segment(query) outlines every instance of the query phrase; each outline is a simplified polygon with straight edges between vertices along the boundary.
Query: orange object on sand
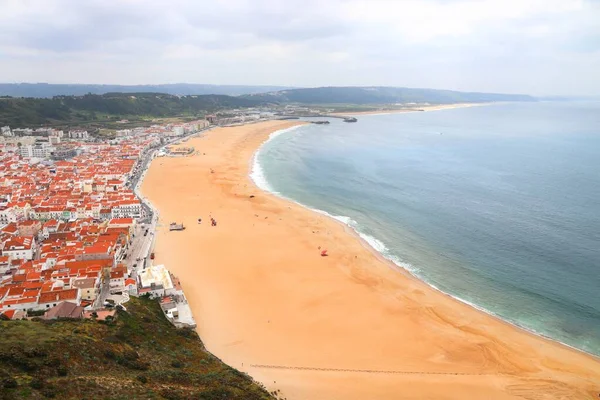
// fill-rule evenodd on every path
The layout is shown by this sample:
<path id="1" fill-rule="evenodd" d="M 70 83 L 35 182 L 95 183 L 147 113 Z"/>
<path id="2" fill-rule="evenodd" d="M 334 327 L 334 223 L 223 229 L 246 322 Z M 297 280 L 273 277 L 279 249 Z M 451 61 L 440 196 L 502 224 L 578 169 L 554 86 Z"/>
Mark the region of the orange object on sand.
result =
<path id="1" fill-rule="evenodd" d="M 321 250 L 321 256 L 327 256 L 328 254 L 327 255 L 327 250 L 323 250 L 322 252 Z"/>

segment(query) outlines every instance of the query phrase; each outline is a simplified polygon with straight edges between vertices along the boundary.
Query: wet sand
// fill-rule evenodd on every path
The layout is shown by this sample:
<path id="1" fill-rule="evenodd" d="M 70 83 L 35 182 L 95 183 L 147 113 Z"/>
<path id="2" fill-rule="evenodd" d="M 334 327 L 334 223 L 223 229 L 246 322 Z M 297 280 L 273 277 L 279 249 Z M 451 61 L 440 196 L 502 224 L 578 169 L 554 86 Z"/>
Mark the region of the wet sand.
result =
<path id="1" fill-rule="evenodd" d="M 592 399 L 600 394 L 600 361 L 596 358 L 526 332 L 442 294 L 388 263 L 341 223 L 259 190 L 248 177 L 253 154 L 272 132 L 300 123 L 287 121 L 273 121 L 245 126 L 218 128 L 185 143 L 196 148 L 198 154 L 190 157 L 154 159 L 141 190 L 160 210 L 160 225 L 157 232 L 156 263 L 163 263 L 180 278 L 198 324 L 198 331 L 208 349 L 228 364 L 247 373 L 289 399 L 462 399 Z M 168 232 L 168 223 L 174 221 L 185 223 L 186 231 Z M 319 247 L 328 249 L 329 257 L 321 257 Z M 217 227 L 210 227 L 210 214 L 218 221 Z"/>

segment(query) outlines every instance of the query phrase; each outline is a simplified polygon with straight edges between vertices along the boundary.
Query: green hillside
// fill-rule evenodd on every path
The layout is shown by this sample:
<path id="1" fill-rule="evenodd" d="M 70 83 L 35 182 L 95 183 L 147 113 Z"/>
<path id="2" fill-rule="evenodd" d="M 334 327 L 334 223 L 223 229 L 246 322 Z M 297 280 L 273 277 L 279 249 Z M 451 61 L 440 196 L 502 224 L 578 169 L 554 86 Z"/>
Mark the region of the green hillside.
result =
<path id="1" fill-rule="evenodd" d="M 156 301 L 142 298 L 138 299 L 133 298 L 126 304 L 127 312 L 119 311 L 116 320 L 108 323 L 88 320 L 31 321 L 0 321 L 0 399 L 149 399 L 218 399 L 263 400 L 274 398 L 245 375 L 229 367 L 205 350 L 195 331 L 175 329 L 166 319 Z"/>
<path id="2" fill-rule="evenodd" d="M 290 89 L 260 94 L 250 94 L 241 97 L 248 99 L 274 103 L 330 104 L 383 104 L 406 103 L 423 103 L 440 104 L 486 102 L 503 101 L 536 101 L 533 97 L 527 95 L 462 92 L 446 90 L 387 87 L 321 87 L 317 88 Z"/>
<path id="3" fill-rule="evenodd" d="M 124 118 L 135 116 L 162 117 L 193 116 L 225 109 L 251 107 L 263 103 L 259 100 L 221 95 L 203 95 L 179 96 L 157 93 L 108 93 L 103 95 L 65 96 L 57 96 L 50 99 L 42 98 L 20 98 L 4 97 L 0 98 L 0 126 L 9 125 L 16 128 L 46 124 L 68 123 L 73 124 Z"/>

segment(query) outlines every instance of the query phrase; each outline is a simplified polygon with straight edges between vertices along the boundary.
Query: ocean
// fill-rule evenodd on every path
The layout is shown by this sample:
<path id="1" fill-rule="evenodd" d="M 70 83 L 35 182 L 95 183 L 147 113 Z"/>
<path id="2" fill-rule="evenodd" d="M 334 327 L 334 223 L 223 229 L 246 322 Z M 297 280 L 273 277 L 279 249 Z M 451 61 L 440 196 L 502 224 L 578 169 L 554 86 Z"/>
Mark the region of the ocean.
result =
<path id="1" fill-rule="evenodd" d="M 276 133 L 255 155 L 253 179 L 263 188 L 316 210 L 325 212 L 352 227 L 380 253 L 437 289 L 510 322 L 590 353 L 600 355 L 600 102 L 540 102 L 501 104 L 427 112 L 379 115 L 359 115 L 357 123 L 347 123 L 332 118 L 329 125 L 307 125 Z"/>

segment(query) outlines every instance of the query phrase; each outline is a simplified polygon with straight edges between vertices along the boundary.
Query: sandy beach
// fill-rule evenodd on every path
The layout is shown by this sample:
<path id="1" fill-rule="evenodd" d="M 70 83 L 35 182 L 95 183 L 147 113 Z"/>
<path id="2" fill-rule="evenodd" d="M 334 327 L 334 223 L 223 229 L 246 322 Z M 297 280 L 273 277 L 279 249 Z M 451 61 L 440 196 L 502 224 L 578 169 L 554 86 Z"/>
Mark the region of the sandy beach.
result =
<path id="1" fill-rule="evenodd" d="M 452 104 L 428 105 L 417 105 L 406 108 L 394 108 L 374 110 L 364 111 L 332 113 L 331 115 L 344 116 L 377 115 L 381 115 L 413 112 L 432 111 L 460 108 L 483 106 L 489 105 L 493 103 L 456 103 Z"/>
<path id="2" fill-rule="evenodd" d="M 142 186 L 142 191 L 160 211 L 155 263 L 164 264 L 181 279 L 198 325 L 198 331 L 207 348 L 226 363 L 247 373 L 288 399 L 346 400 L 383 399 L 593 399 L 600 394 L 600 363 L 599 359 L 521 330 L 439 292 L 387 262 L 341 223 L 258 189 L 249 178 L 253 155 L 272 132 L 300 124 L 296 121 L 272 121 L 250 125 L 215 129 L 184 144 L 196 148 L 196 156 L 154 159 Z M 168 232 L 169 222 L 184 222 L 186 231 Z M 321 257 L 319 248 L 328 249 L 329 257 Z M 217 220 L 217 227 L 210 227 L 210 215 Z"/>

